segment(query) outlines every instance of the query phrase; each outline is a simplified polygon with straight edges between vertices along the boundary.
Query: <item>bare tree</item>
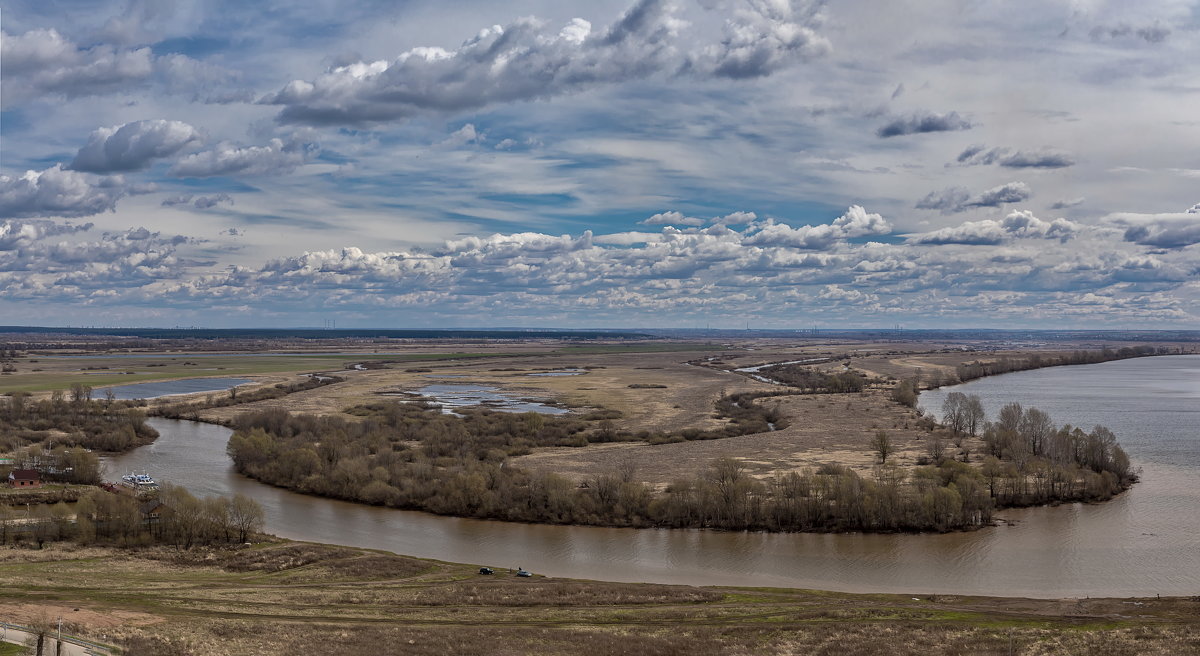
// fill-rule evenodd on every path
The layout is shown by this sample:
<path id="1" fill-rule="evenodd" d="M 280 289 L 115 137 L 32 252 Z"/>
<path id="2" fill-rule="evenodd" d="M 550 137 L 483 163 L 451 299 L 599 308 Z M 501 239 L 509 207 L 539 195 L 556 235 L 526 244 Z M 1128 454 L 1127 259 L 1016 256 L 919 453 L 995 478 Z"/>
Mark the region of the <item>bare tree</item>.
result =
<path id="1" fill-rule="evenodd" d="M 966 395 L 960 392 L 951 392 L 947 396 L 943 404 L 942 410 L 943 414 L 943 423 L 947 426 L 957 435 L 962 433 L 966 425 L 966 411 L 967 399 Z"/>
<path id="2" fill-rule="evenodd" d="M 943 458 L 945 454 L 945 440 L 939 435 L 935 434 L 931 434 L 928 439 L 927 447 L 929 456 L 936 462 L 940 462 Z"/>
<path id="3" fill-rule="evenodd" d="M 888 456 L 894 452 L 894 448 L 889 435 L 884 431 L 878 430 L 870 441 L 871 447 L 879 457 L 881 464 L 886 464 Z"/>
<path id="4" fill-rule="evenodd" d="M 264 524 L 264 512 L 262 506 L 248 496 L 241 494 L 235 494 L 229 503 L 228 517 L 230 524 L 238 533 L 240 542 L 246 542 L 250 533 L 260 531 Z"/>
<path id="5" fill-rule="evenodd" d="M 966 430 L 972 437 L 976 436 L 984 421 L 986 416 L 982 401 L 978 395 L 968 395 L 963 407 L 965 426 Z"/>

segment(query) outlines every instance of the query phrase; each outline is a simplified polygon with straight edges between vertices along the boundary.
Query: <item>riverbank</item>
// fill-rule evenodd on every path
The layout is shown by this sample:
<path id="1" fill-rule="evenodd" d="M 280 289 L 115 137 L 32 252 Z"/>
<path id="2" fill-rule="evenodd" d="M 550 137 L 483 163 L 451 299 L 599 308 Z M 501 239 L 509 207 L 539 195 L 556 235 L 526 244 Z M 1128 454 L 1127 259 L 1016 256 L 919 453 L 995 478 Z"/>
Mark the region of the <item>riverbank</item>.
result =
<path id="1" fill-rule="evenodd" d="M 584 644 L 588 654 L 878 654 L 885 644 L 888 654 L 1187 654 L 1200 639 L 1200 601 L 1184 598 L 1046 600 L 936 595 L 861 595 L 778 588 L 685 586 L 608 583 L 567 578 L 515 578 L 508 569 L 521 565 L 537 573 L 537 562 L 495 562 L 470 565 L 414 558 L 363 549 L 280 541 L 244 549 L 190 550 L 53 546 L 43 550 L 0 549 L 0 577 L 7 582 L 0 617 L 18 623 L 60 614 L 72 634 L 126 647 L 128 656 L 308 653 L 318 644 L 322 654 L 579 654 Z M 479 564 L 497 568 L 492 576 L 478 574 Z"/>

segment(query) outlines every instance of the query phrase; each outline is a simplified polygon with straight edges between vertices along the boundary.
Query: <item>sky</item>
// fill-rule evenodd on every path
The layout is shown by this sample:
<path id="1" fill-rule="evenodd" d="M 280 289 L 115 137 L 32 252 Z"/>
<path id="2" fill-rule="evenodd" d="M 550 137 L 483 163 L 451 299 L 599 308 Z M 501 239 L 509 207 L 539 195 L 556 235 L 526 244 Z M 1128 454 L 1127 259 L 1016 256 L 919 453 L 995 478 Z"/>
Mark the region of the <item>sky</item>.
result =
<path id="1" fill-rule="evenodd" d="M 1175 0 L 962 0 L 810 2 L 806 0 L 361 1 L 6 0 L 0 20 L 0 324 L 145 327 L 553 327 L 950 328 L 1200 328 L 1200 3 Z"/>

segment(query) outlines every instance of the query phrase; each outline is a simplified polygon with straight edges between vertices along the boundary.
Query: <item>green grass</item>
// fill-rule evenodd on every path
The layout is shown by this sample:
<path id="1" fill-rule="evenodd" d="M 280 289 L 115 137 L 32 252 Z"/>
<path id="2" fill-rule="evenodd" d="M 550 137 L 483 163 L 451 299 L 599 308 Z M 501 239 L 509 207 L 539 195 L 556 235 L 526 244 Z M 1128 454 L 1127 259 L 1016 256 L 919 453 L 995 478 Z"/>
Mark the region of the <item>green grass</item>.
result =
<path id="1" fill-rule="evenodd" d="M 4 642 L 0 644 L 0 656 L 15 656 L 27 653 L 26 648 L 20 645 Z"/>
<path id="2" fill-rule="evenodd" d="M 301 355 L 272 356 L 262 355 L 195 357 L 191 354 L 168 354 L 153 358 L 78 358 L 42 356 L 33 358 L 38 362 L 23 360 L 17 363 L 18 374 L 0 377 L 0 394 L 15 391 L 35 392 L 67 389 L 77 383 L 99 388 L 107 386 L 202 377 L 237 377 L 268 374 L 300 373 L 343 370 L 355 363 L 374 360 L 386 360 L 400 362 L 419 362 L 488 357 L 503 357 L 509 354 L 464 353 L 427 353 L 363 356 L 346 355 L 341 356 Z M 82 367 L 110 367 L 106 370 L 79 371 Z M 47 371 L 34 372 L 36 367 Z"/>

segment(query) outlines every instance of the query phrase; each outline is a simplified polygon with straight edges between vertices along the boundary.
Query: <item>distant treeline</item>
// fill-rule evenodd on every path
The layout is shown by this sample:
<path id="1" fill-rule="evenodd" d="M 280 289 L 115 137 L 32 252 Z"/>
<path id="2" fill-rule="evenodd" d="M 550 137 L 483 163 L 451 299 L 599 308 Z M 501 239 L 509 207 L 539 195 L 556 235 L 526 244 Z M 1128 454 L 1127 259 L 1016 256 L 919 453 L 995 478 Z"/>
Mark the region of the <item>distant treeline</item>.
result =
<path id="1" fill-rule="evenodd" d="M 860 372 L 848 370 L 832 373 L 809 367 L 792 364 L 768 366 L 760 370 L 763 375 L 782 384 L 799 389 L 807 393 L 845 393 L 862 391 L 867 385 L 867 378 Z"/>
<path id="2" fill-rule="evenodd" d="M 1171 349 L 1166 346 L 1138 346 L 1124 347 L 1117 349 L 1105 348 L 1098 350 L 1079 350 L 1064 354 L 1043 354 L 1035 353 L 1025 357 L 1005 356 L 989 361 L 980 360 L 957 365 L 954 377 L 938 377 L 927 381 L 930 388 L 958 383 L 993 375 L 1056 366 L 1090 364 L 1139 357 L 1177 353 L 1179 349 Z"/>
<path id="3" fill-rule="evenodd" d="M 75 385 L 68 396 L 60 390 L 54 391 L 49 399 L 33 402 L 26 392 L 14 392 L 0 399 L 0 452 L 13 451 L 28 445 L 52 440 L 56 445 L 77 446 L 100 451 L 121 452 L 149 443 L 159 436 L 157 432 L 145 423 L 145 414 L 135 403 L 109 400 L 92 400 L 90 387 Z"/>
<path id="4" fill-rule="evenodd" d="M 126 545 L 169 544 L 184 548 L 217 543 L 243 543 L 263 528 L 264 513 L 257 501 L 245 496 L 197 498 L 181 487 L 166 484 L 155 499 L 141 502 L 130 495 L 94 490 L 80 498 L 73 508 L 61 503 L 53 506 L 41 505 L 24 511 L 0 504 L 0 545 L 20 540 L 29 540 L 41 546 L 46 542 L 71 540 L 84 544 L 101 543 Z"/>
<path id="5" fill-rule="evenodd" d="M 279 398 L 298 392 L 309 390 L 336 383 L 343 382 L 344 378 L 331 375 L 311 375 L 303 380 L 291 383 L 279 383 L 273 386 L 244 391 L 240 391 L 235 387 L 224 394 L 209 394 L 202 400 L 187 402 L 172 403 L 165 397 L 152 405 L 149 414 L 156 416 L 175 419 L 199 420 L 198 413 L 207 409 L 237 405 Z"/>

